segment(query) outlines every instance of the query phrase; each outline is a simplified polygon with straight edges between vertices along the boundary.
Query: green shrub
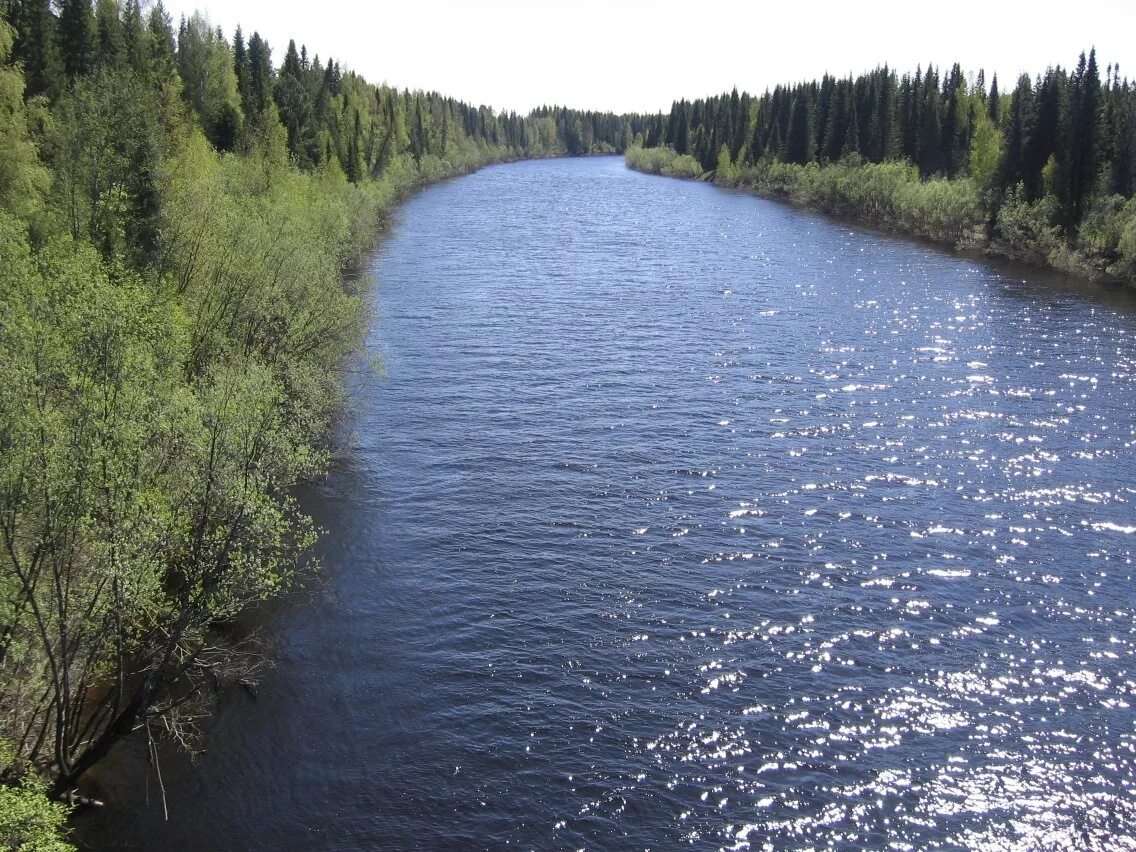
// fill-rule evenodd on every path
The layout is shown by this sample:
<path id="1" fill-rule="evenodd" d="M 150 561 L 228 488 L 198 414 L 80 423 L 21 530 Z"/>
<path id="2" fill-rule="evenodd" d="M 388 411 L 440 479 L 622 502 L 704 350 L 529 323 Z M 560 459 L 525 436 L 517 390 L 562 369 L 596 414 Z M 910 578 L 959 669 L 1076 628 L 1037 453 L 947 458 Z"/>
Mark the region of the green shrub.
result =
<path id="1" fill-rule="evenodd" d="M 1057 200 L 1051 194 L 1034 201 L 1025 200 L 1023 188 L 1019 185 L 1008 194 L 997 214 L 995 226 L 995 247 L 1001 252 L 1013 257 L 1037 264 L 1049 263 L 1065 269 L 1068 265 L 1066 244 L 1062 228 L 1057 224 L 1059 213 Z"/>
<path id="2" fill-rule="evenodd" d="M 625 162 L 630 168 L 647 173 L 690 179 L 701 179 L 704 173 L 699 163 L 691 155 L 680 155 L 670 148 L 645 148 L 633 146 L 626 151 Z"/>

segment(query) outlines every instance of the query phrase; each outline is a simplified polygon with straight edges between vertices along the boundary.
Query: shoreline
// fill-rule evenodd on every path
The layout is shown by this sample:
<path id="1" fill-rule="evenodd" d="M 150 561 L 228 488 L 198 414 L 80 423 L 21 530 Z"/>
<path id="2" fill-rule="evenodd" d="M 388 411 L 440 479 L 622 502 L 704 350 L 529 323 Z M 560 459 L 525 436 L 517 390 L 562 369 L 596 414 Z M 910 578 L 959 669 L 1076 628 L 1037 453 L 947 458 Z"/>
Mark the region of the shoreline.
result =
<path id="1" fill-rule="evenodd" d="M 1022 265 L 1037 270 L 1100 285 L 1122 286 L 1136 289 L 1136 278 L 1112 274 L 1084 262 L 1074 248 L 1051 232 L 1027 234 L 1027 242 L 1017 247 L 994 235 L 995 226 L 971 182 L 964 179 L 923 181 L 910 178 L 912 166 L 897 162 L 848 166 L 843 164 L 796 166 L 775 162 L 762 167 L 739 168 L 731 165 L 727 174 L 701 170 L 694 158 L 665 148 L 646 149 L 636 147 L 624 155 L 627 167 L 646 174 L 712 183 L 719 187 L 743 191 L 767 200 L 784 203 L 887 233 L 922 239 L 949 250 Z M 899 177 L 888 175 L 896 192 L 866 207 L 852 196 L 855 191 L 852 181 L 870 176 L 871 170 L 899 172 Z M 899 194 L 914 187 L 933 185 L 939 197 L 917 202 L 907 218 L 897 209 L 904 203 Z M 942 198 L 947 211 L 943 216 L 939 203 Z"/>

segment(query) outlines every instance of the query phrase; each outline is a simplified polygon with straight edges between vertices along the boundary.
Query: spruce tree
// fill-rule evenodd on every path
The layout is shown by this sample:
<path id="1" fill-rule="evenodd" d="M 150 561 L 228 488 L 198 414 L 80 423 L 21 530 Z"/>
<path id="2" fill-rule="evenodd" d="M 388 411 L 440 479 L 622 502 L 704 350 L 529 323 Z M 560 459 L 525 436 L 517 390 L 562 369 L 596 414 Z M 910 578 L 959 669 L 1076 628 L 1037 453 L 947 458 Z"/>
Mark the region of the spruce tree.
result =
<path id="1" fill-rule="evenodd" d="M 242 30 L 239 24 L 234 34 L 233 47 L 233 61 L 242 108 L 246 116 L 250 115 L 254 110 L 252 101 L 251 82 L 249 59 Z"/>
<path id="2" fill-rule="evenodd" d="M 263 117 L 273 104 L 273 82 L 274 74 L 271 62 L 271 50 L 269 44 L 255 30 L 248 43 L 249 97 L 245 112 L 246 118 L 251 122 L 258 124 L 264 121 Z"/>
<path id="3" fill-rule="evenodd" d="M 173 73 L 176 65 L 176 48 L 171 19 L 160 1 L 150 11 L 147 29 L 150 72 L 157 79 L 165 81 Z"/>
<path id="4" fill-rule="evenodd" d="M 839 159 L 844 160 L 860 156 L 860 130 L 853 89 L 850 84 L 848 90 L 845 108 L 846 119 L 844 128 L 845 130 Z"/>
<path id="5" fill-rule="evenodd" d="M 944 102 L 942 131 L 943 159 L 947 178 L 952 178 L 957 174 L 965 156 L 965 131 L 964 116 L 960 112 L 960 98 L 964 85 L 960 67 L 957 63 L 952 66 L 951 71 L 944 81 Z"/>
<path id="6" fill-rule="evenodd" d="M 1033 115 L 1033 92 L 1029 76 L 1024 74 L 1019 77 L 1017 85 L 1012 93 L 1006 125 L 1006 144 L 1002 168 L 1003 180 L 1008 188 L 1025 181 L 1027 151 L 1030 145 L 1030 132 Z"/>
<path id="7" fill-rule="evenodd" d="M 736 163 L 745 144 L 749 124 L 751 107 L 751 98 L 749 94 L 743 92 L 739 101 L 738 109 L 734 117 L 733 137 L 731 143 L 731 152 L 732 158 Z"/>
<path id="8" fill-rule="evenodd" d="M 1064 168 L 1067 152 L 1063 143 L 1063 102 L 1066 98 L 1069 81 L 1064 71 L 1059 66 L 1047 70 L 1046 75 L 1036 83 L 1036 94 L 1032 101 L 1033 111 L 1027 115 L 1028 127 L 1028 140 L 1024 151 L 1023 178 L 1028 199 L 1036 199 L 1045 194 L 1046 188 L 1043 183 L 1042 173 L 1051 156 L 1055 156 L 1059 166 Z M 1068 180 L 1061 182 L 1061 202 L 1068 204 Z"/>
<path id="9" fill-rule="evenodd" d="M 919 118 L 918 161 L 921 174 L 924 178 L 943 173 L 946 167 L 946 161 L 943 144 L 943 124 L 942 107 L 938 86 L 938 75 L 930 65 L 923 79 L 923 93 Z"/>
<path id="10" fill-rule="evenodd" d="M 680 104 L 679 114 L 676 126 L 676 134 L 674 145 L 676 152 L 681 155 L 689 153 L 690 141 L 690 123 L 689 106 L 684 100 Z"/>
<path id="11" fill-rule="evenodd" d="M 123 56 L 125 64 L 139 74 L 145 74 L 148 64 L 146 37 L 139 0 L 126 0 L 123 8 L 122 21 Z"/>
<path id="12" fill-rule="evenodd" d="M 1100 100 L 1100 78 L 1094 49 L 1092 49 L 1086 66 L 1083 52 L 1071 87 L 1072 93 L 1071 113 L 1069 120 L 1071 135 L 1068 146 L 1069 154 L 1069 187 L 1070 221 L 1075 224 L 1081 220 L 1088 200 L 1093 191 L 1097 175 L 1098 161 L 1098 127 Z"/>
<path id="13" fill-rule="evenodd" d="M 765 129 L 764 125 L 765 107 L 765 98 L 759 100 L 754 121 L 749 143 L 748 158 L 749 162 L 756 164 L 762 159 L 765 151 Z"/>
<path id="14" fill-rule="evenodd" d="M 920 74 L 918 70 L 914 80 L 909 76 L 905 75 L 900 87 L 898 117 L 900 126 L 897 130 L 899 156 L 913 163 L 917 163 L 918 147 L 918 106 L 920 95 Z"/>
<path id="15" fill-rule="evenodd" d="M 295 42 L 290 40 L 282 68 L 275 85 L 274 94 L 281 120 L 287 131 L 289 151 L 295 163 L 302 168 L 310 168 L 322 161 L 317 129 L 318 123 L 310 95 L 306 87 L 303 70 Z M 326 150 L 322 158 L 326 162 Z"/>
<path id="16" fill-rule="evenodd" d="M 890 158 L 894 132 L 893 127 L 895 108 L 895 95 L 896 83 L 895 76 L 886 63 L 879 73 L 878 101 L 879 133 L 878 148 L 879 152 L 877 162 Z"/>
<path id="17" fill-rule="evenodd" d="M 9 9 L 10 19 L 17 33 L 13 49 L 13 58 L 22 63 L 26 96 L 45 95 L 54 98 L 62 91 L 63 73 L 57 46 L 56 20 L 51 8 L 51 0 L 14 0 Z"/>
<path id="18" fill-rule="evenodd" d="M 786 162 L 804 165 L 812 159 L 811 144 L 810 110 L 808 94 L 806 89 L 802 86 L 793 102 L 789 133 L 786 148 Z"/>
<path id="19" fill-rule="evenodd" d="M 117 0 L 97 0 L 95 11 L 95 37 L 94 66 L 98 69 L 118 68 L 124 60 L 125 49 L 122 22 L 119 15 L 119 8 Z"/>
<path id="20" fill-rule="evenodd" d="M 819 91 L 815 117 L 815 128 L 814 149 L 819 160 L 829 159 L 826 141 L 831 128 L 832 118 L 836 88 L 835 78 L 826 73 L 823 77 Z"/>
<path id="21" fill-rule="evenodd" d="M 58 25 L 58 42 L 63 68 L 69 80 L 86 75 L 91 67 L 94 42 L 94 18 L 89 0 L 62 0 Z"/>

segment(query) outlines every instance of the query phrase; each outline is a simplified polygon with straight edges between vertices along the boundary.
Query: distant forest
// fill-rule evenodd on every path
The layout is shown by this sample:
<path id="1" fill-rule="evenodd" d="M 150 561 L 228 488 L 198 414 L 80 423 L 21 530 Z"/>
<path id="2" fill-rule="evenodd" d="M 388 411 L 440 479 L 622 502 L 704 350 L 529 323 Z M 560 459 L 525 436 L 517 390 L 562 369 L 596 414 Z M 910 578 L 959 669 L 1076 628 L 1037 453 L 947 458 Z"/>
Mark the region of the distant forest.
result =
<path id="1" fill-rule="evenodd" d="M 859 77 L 824 76 L 820 81 L 779 86 L 757 97 L 744 92 L 674 103 L 670 113 L 653 117 L 640 145 L 673 153 L 632 155 L 631 163 L 647 170 L 692 176 L 713 171 L 720 183 L 743 185 L 812 203 L 819 207 L 954 242 L 985 244 L 1005 253 L 1075 271 L 1134 280 L 1136 269 L 1136 89 L 1115 65 L 1106 66 L 1102 80 L 1095 53 L 1082 54 L 1072 72 L 1056 66 L 1033 78 L 1023 73 L 1007 91 L 980 70 L 970 79 L 956 63 L 944 74 L 932 66 L 901 76 L 885 65 Z"/>

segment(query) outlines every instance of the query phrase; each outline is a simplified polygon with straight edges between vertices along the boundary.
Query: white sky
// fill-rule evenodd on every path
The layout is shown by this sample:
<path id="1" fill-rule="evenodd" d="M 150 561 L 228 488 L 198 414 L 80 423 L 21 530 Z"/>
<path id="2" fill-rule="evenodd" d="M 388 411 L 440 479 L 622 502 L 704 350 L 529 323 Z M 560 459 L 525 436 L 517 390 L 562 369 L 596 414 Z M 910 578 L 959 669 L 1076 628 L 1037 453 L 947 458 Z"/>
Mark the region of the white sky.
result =
<path id="1" fill-rule="evenodd" d="M 1023 70 L 1035 75 L 1049 65 L 1075 66 L 1080 51 L 1096 46 L 1103 79 L 1106 64 L 1119 61 L 1123 73 L 1136 80 L 1136 0 L 1060 0 L 988 0 L 980 3 L 939 0 L 779 0 L 719 0 L 715 3 L 666 0 L 415 0 L 352 2 L 345 0 L 165 0 L 176 25 L 179 16 L 200 9 L 230 37 L 239 22 L 248 37 L 255 29 L 270 42 L 277 67 L 291 37 L 325 61 L 330 55 L 373 82 L 438 91 L 472 103 L 525 112 L 542 103 L 624 112 L 665 110 L 678 97 L 692 98 L 729 90 L 732 86 L 758 93 L 778 83 L 865 71 L 885 61 L 901 73 L 929 63 L 946 67 L 958 60 L 966 73 L 997 71 L 1004 92 Z"/>

